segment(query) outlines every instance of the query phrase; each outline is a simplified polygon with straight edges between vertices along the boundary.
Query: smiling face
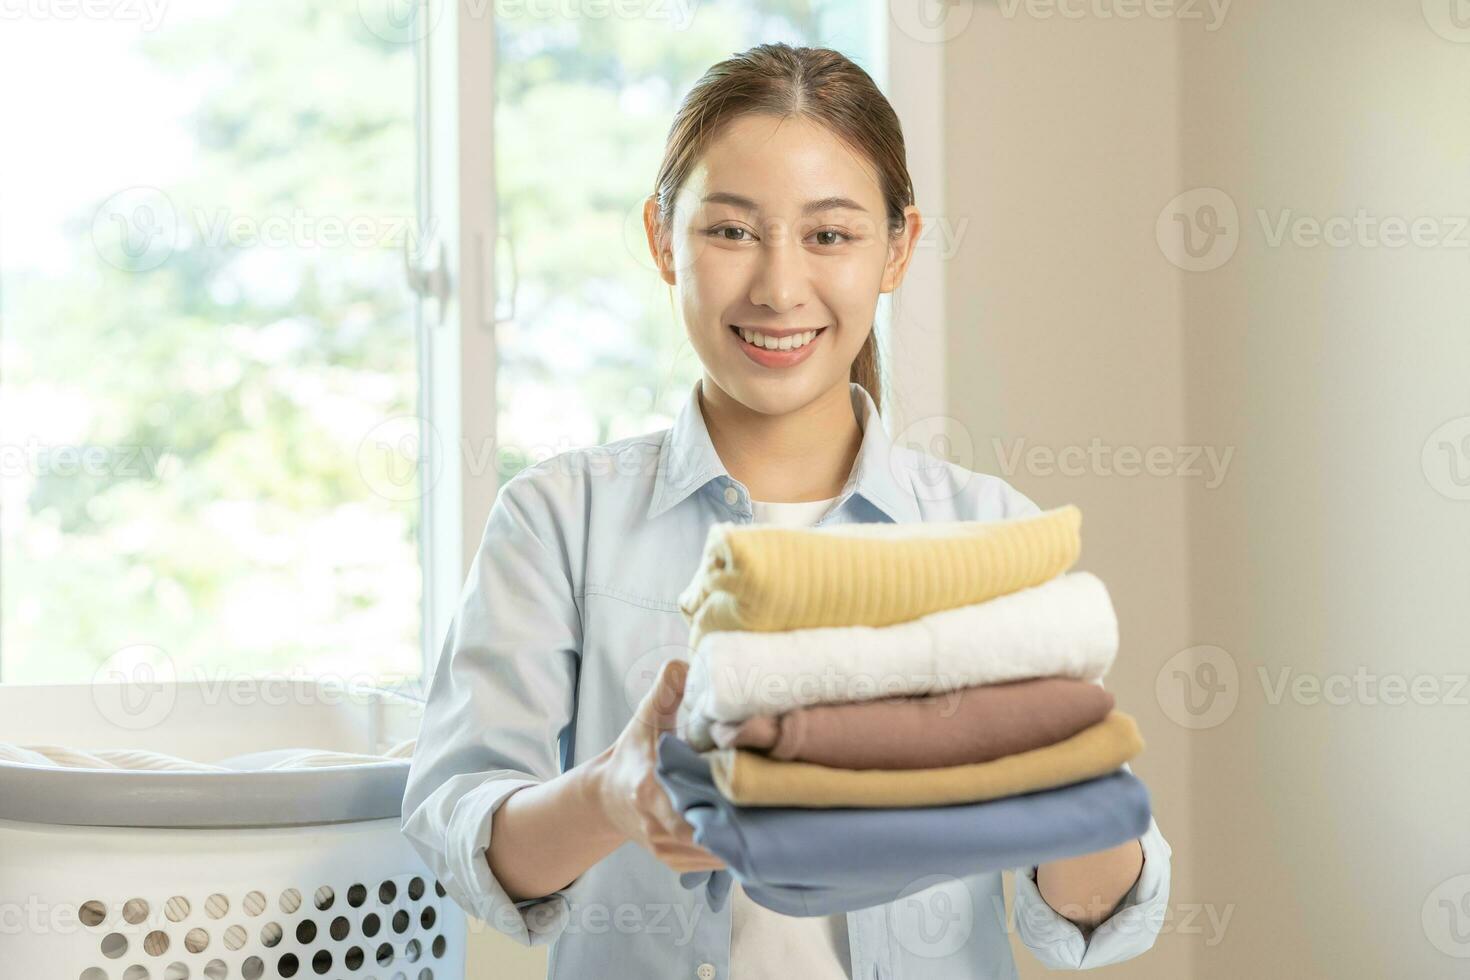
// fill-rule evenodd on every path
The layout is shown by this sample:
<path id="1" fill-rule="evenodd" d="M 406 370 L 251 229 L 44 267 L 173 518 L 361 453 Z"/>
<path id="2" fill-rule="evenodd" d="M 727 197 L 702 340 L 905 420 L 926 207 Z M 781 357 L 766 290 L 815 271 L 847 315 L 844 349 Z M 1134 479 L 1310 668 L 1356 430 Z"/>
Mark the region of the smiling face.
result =
<path id="1" fill-rule="evenodd" d="M 751 409 L 770 415 L 793 411 L 847 380 L 854 360 L 872 329 L 878 296 L 898 286 L 921 226 L 917 208 L 906 208 L 907 228 L 897 237 L 890 236 L 880 178 L 872 163 L 820 124 L 805 118 L 747 114 L 729 122 L 691 171 L 677 198 L 671 223 L 660 239 L 653 233 L 657 210 L 651 200 L 644 215 L 665 281 L 676 286 L 686 330 L 706 372 L 718 387 Z"/>

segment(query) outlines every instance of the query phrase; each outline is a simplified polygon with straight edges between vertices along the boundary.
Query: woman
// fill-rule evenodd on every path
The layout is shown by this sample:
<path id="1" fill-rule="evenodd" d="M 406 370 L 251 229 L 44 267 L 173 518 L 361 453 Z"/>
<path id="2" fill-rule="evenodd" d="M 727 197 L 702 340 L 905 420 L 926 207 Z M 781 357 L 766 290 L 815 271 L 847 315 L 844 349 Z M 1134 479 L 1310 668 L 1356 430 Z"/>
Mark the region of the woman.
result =
<path id="1" fill-rule="evenodd" d="M 682 320 L 705 370 L 671 429 L 554 457 L 520 472 L 500 489 L 432 684 L 404 803 L 404 830 L 459 905 L 524 944 L 550 943 L 549 975 L 555 979 L 996 977 L 1013 975 L 1000 873 L 945 881 L 891 905 L 828 917 L 784 917 L 751 902 L 738 887 L 718 913 L 679 881 L 680 872 L 720 869 L 722 861 L 699 846 L 654 776 L 657 736 L 675 728 L 690 650 L 677 597 L 696 569 L 708 527 L 715 521 L 809 523 L 1006 519 L 1039 510 L 1005 482 L 888 442 L 878 410 L 880 372 L 873 320 L 878 296 L 899 286 L 920 232 L 898 119 L 868 75 L 836 51 L 764 44 L 710 68 L 679 109 L 644 217 L 648 242 L 663 279 L 677 291 Z M 1094 966 L 1127 958 L 1151 946 L 1167 901 L 1170 849 L 1153 824 L 1143 838 L 1103 852 L 1016 871 L 1018 924 L 1023 941 L 1050 967 Z"/>

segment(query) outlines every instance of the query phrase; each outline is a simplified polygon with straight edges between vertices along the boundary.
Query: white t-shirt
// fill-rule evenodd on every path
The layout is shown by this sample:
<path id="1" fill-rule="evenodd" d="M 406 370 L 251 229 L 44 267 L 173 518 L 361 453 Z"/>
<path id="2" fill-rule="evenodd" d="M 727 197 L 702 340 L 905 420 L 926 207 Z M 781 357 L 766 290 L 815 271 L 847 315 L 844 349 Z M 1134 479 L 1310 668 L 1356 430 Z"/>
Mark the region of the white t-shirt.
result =
<path id="1" fill-rule="evenodd" d="M 766 980 L 771 977 L 798 977 L 802 980 L 851 980 L 849 938 L 845 913 L 822 916 L 786 916 L 767 909 L 751 900 L 737 881 L 730 892 L 732 915 L 730 964 L 731 980 Z M 765 502 L 752 500 L 753 522 L 797 526 L 813 524 L 827 512 L 838 498 L 797 502 Z"/>

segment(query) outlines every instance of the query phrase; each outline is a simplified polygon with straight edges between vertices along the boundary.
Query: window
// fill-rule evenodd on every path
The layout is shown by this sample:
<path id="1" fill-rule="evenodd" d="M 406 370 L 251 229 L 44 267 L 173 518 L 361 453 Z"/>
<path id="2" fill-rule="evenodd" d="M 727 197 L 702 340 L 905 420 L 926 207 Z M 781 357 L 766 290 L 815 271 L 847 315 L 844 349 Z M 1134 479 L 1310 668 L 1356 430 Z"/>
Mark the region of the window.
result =
<path id="1" fill-rule="evenodd" d="M 85 682 L 117 652 L 151 647 L 182 680 L 230 673 L 301 672 L 356 678 L 418 675 L 421 663 L 417 475 L 392 449 L 398 418 L 417 412 L 416 305 L 403 277 L 403 247 L 415 237 L 414 51 L 354 0 L 213 0 L 188 4 L 28 5 L 0 27 L 0 425 L 0 682 Z"/>

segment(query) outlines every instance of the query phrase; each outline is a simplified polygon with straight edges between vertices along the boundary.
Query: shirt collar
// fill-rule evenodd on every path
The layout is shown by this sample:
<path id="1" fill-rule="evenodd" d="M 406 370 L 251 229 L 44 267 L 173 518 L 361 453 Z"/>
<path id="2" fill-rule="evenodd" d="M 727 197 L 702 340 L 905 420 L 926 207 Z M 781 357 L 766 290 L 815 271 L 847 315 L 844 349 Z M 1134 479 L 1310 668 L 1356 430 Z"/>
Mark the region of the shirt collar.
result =
<path id="1" fill-rule="evenodd" d="M 849 381 L 849 394 L 863 433 L 859 451 L 836 506 L 840 507 L 850 494 L 856 493 L 894 522 L 920 522 L 922 518 L 914 492 L 906 478 L 909 461 L 891 442 L 873 398 L 861 384 Z M 724 476 L 734 483 L 712 444 L 699 403 L 700 380 L 695 382 L 672 427 L 664 434 L 648 517 L 656 517 L 714 480 Z"/>

